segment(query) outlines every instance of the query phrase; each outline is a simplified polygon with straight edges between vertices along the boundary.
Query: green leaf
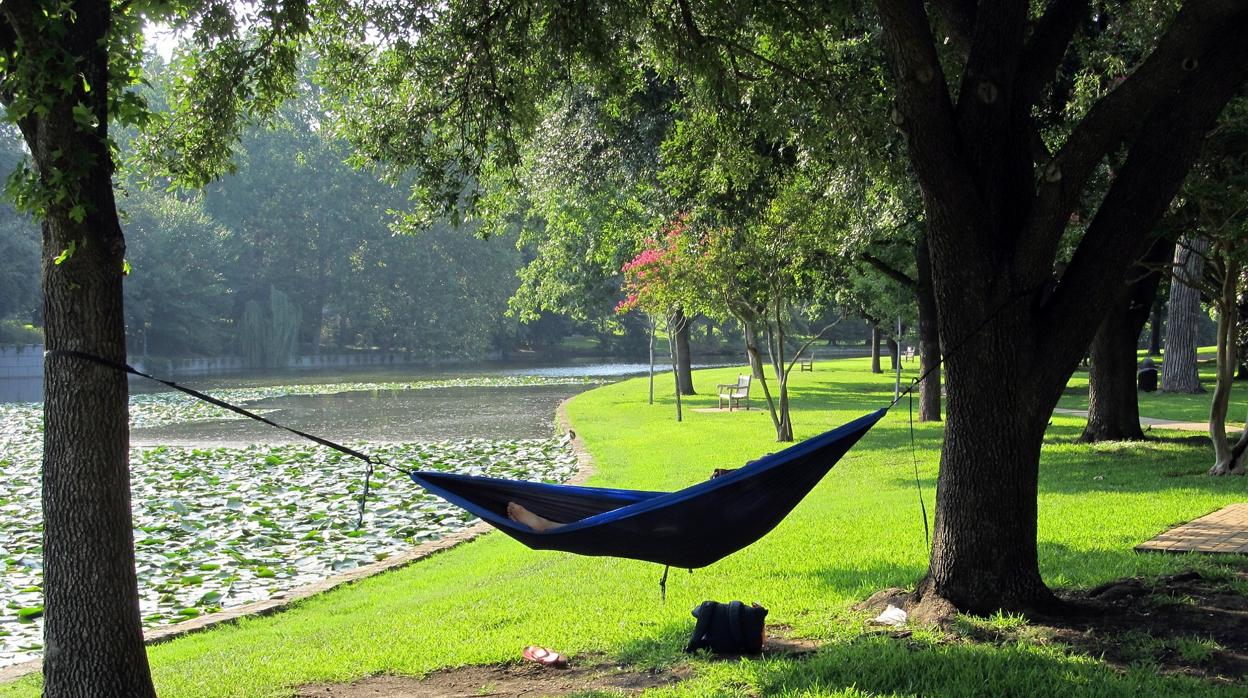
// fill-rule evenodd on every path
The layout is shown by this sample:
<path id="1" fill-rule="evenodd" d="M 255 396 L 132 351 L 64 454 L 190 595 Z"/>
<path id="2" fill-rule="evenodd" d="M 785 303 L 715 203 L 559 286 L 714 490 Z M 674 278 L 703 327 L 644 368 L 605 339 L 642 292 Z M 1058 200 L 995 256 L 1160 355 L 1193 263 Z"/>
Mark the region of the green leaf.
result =
<path id="1" fill-rule="evenodd" d="M 68 213 L 69 217 L 77 223 L 81 223 L 85 220 L 86 210 L 82 204 L 75 204 Z"/>
<path id="2" fill-rule="evenodd" d="M 71 240 L 66 248 L 53 260 L 55 265 L 60 265 L 74 255 L 76 251 L 76 240 Z"/>

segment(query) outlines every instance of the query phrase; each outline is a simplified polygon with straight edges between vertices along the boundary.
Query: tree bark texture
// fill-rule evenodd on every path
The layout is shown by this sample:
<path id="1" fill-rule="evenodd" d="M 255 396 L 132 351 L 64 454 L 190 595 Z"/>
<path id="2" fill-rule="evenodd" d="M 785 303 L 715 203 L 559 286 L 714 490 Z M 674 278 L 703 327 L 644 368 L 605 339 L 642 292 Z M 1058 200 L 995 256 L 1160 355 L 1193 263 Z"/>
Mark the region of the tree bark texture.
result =
<path id="1" fill-rule="evenodd" d="M 1162 276 L 1160 270 L 1148 271 L 1142 267 L 1133 267 L 1133 273 L 1143 274 L 1126 286 L 1124 295 L 1110 310 L 1098 329 L 1090 347 L 1091 365 L 1089 376 L 1089 415 L 1081 440 L 1088 442 L 1143 440 L 1144 435 L 1139 422 L 1137 382 L 1137 348 L 1140 334 L 1150 314 Z M 1160 238 L 1151 248 L 1144 261 L 1148 268 L 1156 269 L 1169 255 L 1170 245 Z"/>
<path id="2" fill-rule="evenodd" d="M 1245 470 L 1243 448 L 1233 448 L 1229 441 L 1225 425 L 1229 412 L 1229 407 L 1235 372 L 1239 364 L 1238 349 L 1239 315 L 1236 302 L 1241 266 L 1237 257 L 1222 250 L 1214 252 L 1222 257 L 1219 265 L 1222 277 L 1221 292 L 1216 304 L 1218 309 L 1217 354 L 1217 375 L 1214 393 L 1212 397 L 1209 430 L 1215 453 L 1215 462 L 1208 472 L 1212 475 L 1243 474 Z M 1248 434 L 1241 434 L 1241 442 Z"/>
<path id="3" fill-rule="evenodd" d="M 882 334 L 878 324 L 872 324 L 871 329 L 870 347 L 871 353 L 871 373 L 876 374 L 883 373 L 881 362 L 881 346 Z"/>
<path id="4" fill-rule="evenodd" d="M 677 361 L 677 378 L 680 394 L 685 395 L 696 395 L 692 378 L 692 365 L 690 347 L 690 329 L 691 319 L 685 316 L 681 310 L 676 312 L 673 322 L 675 329 L 675 354 Z"/>
<path id="5" fill-rule="evenodd" d="M 957 3 L 954 14 L 966 20 L 950 40 L 967 42 L 941 55 L 924 4 L 910 0 L 876 0 L 892 67 L 894 105 L 889 118 L 902 132 L 923 197 L 948 398 L 930 565 L 912 600 L 917 619 L 950 607 L 971 612 L 1051 610 L 1060 605 L 1038 574 L 1037 489 L 1041 442 L 1054 405 L 1138 258 L 1146 251 L 1149 233 L 1165 212 L 1199 152 L 1205 134 L 1248 76 L 1248 46 L 1239 38 L 1248 28 L 1248 6 L 1236 3 L 1187 3 L 1129 75 L 1074 123 L 1054 153 L 1037 147 L 1034 111 L 1059 72 L 1068 49 L 1089 11 L 1088 2 L 1048 2 L 1040 18 L 1029 18 L 1030 2 Z M 1053 274 L 1071 215 L 1086 202 L 1092 179 L 1110 151 L 1124 154 L 1059 279 Z"/>
<path id="6" fill-rule="evenodd" d="M 1175 272 L 1172 281 L 1167 317 L 1165 351 L 1163 358 L 1161 390 L 1165 392 L 1193 394 L 1206 392 L 1200 381 L 1197 360 L 1199 325 L 1201 314 L 1200 291 L 1195 287 L 1204 273 L 1204 255 L 1209 247 L 1208 239 L 1201 237 L 1181 240 L 1176 246 L 1174 257 Z"/>
<path id="7" fill-rule="evenodd" d="M 765 379 L 764 366 L 758 346 L 757 342 L 758 336 L 758 331 L 756 326 L 752 320 L 741 319 L 742 323 L 746 352 L 751 370 L 752 377 L 755 379 Z"/>
<path id="8" fill-rule="evenodd" d="M 919 422 L 942 421 L 942 379 L 940 366 L 941 349 L 937 316 L 937 306 L 932 283 L 930 253 L 925 233 L 919 241 L 916 251 L 917 282 L 915 286 L 918 309 L 918 344 L 920 364 L 920 376 L 926 376 L 920 385 L 920 399 Z"/>
<path id="9" fill-rule="evenodd" d="M 42 469 L 44 596 L 44 695 L 53 698 L 76 696 L 154 696 L 141 629 L 133 546 L 128 451 L 128 387 L 123 372 L 75 358 L 51 355 L 44 364 L 44 457 Z M 42 184 L 56 190 L 53 173 L 71 173 L 68 198 L 51 204 L 42 223 L 42 271 L 46 349 L 87 352 L 121 364 L 126 360 L 122 287 L 125 242 L 116 211 L 112 183 L 113 163 L 108 143 L 108 46 L 110 3 L 75 2 L 60 16 L 67 33 L 54 39 L 34 32 L 44 21 L 22 12 L 42 13 L 42 4 L 13 3 L 0 10 L 27 47 L 47 47 L 75 71 L 72 80 L 49 82 L 63 87 L 46 96 L 47 112 L 19 121 Z M 73 111 L 82 105 L 89 107 L 95 126 L 81 126 Z"/>

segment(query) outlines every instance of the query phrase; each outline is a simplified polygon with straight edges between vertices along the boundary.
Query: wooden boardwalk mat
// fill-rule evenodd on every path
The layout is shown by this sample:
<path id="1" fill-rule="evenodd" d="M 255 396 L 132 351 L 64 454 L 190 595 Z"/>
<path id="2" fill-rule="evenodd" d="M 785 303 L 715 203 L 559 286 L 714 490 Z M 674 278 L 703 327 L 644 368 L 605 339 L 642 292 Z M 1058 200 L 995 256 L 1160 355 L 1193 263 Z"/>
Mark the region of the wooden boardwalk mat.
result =
<path id="1" fill-rule="evenodd" d="M 1186 552 L 1248 554 L 1248 503 L 1235 503 L 1215 512 L 1164 532 L 1152 539 L 1136 546 L 1135 550 L 1181 553 Z"/>

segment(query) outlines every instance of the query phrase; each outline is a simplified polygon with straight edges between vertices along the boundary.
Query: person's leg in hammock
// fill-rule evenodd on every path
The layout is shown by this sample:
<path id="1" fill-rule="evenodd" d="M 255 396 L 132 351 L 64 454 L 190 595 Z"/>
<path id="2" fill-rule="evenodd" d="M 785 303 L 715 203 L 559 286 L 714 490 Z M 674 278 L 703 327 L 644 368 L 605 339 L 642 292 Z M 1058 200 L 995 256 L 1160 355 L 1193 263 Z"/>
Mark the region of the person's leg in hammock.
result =
<path id="1" fill-rule="evenodd" d="M 560 527 L 564 525 L 544 518 L 535 514 L 524 507 L 514 502 L 508 502 L 507 509 L 507 514 L 510 519 L 526 525 L 537 532 L 543 532 Z"/>

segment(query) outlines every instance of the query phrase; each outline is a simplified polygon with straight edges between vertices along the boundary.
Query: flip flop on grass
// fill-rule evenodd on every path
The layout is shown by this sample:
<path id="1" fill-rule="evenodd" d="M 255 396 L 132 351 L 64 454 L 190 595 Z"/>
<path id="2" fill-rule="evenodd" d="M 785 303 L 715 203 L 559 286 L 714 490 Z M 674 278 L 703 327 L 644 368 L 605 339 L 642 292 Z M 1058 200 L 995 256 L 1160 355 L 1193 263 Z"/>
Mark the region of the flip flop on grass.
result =
<path id="1" fill-rule="evenodd" d="M 523 651 L 523 655 L 524 659 L 552 668 L 566 668 L 568 664 L 568 658 L 563 654 L 537 646 L 528 646 Z"/>

